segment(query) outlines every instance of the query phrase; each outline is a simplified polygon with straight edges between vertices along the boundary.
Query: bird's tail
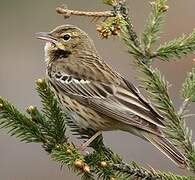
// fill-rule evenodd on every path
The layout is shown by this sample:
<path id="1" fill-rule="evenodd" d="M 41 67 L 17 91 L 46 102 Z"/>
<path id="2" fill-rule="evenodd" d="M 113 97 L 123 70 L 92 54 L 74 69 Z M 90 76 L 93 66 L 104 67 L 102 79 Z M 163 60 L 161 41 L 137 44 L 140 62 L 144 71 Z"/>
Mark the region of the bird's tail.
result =
<path id="1" fill-rule="evenodd" d="M 162 152 L 169 158 L 177 165 L 182 168 L 185 168 L 187 165 L 186 159 L 184 155 L 167 139 L 164 137 L 158 136 L 154 134 L 146 133 L 144 133 L 144 137 L 156 147 Z"/>

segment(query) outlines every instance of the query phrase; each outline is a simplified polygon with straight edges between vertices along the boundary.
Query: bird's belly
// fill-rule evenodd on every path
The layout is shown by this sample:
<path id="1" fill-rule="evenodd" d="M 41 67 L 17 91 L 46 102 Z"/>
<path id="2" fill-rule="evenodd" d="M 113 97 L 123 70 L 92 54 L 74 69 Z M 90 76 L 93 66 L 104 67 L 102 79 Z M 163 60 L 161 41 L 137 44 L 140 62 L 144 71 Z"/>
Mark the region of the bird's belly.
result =
<path id="1" fill-rule="evenodd" d="M 66 95 L 61 93 L 57 93 L 59 94 L 56 94 L 60 103 L 64 109 L 68 110 L 69 114 L 76 125 L 77 125 L 81 128 L 85 128 L 83 129 L 89 128 L 93 129 L 97 131 L 104 131 L 111 130 L 111 129 L 113 126 L 111 121 L 110 120 L 103 117 L 95 111 L 92 109 L 81 104 L 74 99 L 73 99 Z"/>

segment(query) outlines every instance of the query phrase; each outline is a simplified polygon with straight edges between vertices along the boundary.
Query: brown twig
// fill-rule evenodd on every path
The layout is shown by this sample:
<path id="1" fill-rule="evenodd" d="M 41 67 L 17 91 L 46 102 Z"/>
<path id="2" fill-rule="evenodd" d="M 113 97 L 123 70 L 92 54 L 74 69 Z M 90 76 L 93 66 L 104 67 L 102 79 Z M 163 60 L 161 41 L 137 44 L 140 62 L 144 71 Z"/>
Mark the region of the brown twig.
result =
<path id="1" fill-rule="evenodd" d="M 114 15 L 112 11 L 104 11 L 96 12 L 82 11 L 70 10 L 65 8 L 59 7 L 57 7 L 56 10 L 58 14 L 62 15 L 66 18 L 68 18 L 72 15 L 78 16 L 82 16 L 97 17 L 113 17 Z"/>

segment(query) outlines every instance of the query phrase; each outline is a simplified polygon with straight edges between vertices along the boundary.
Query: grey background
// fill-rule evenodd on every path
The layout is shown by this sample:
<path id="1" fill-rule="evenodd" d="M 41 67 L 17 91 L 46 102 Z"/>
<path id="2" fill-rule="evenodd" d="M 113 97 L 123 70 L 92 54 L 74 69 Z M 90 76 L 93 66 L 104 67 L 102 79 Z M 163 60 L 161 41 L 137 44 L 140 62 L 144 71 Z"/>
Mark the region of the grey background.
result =
<path id="1" fill-rule="evenodd" d="M 77 25 L 89 33 L 94 40 L 98 50 L 105 60 L 130 80 L 135 82 L 135 74 L 130 64 L 133 57 L 129 57 L 123 44 L 118 42 L 117 38 L 106 40 L 100 40 L 95 30 L 95 24 L 90 22 L 89 18 L 73 17 L 67 21 L 55 13 L 55 8 L 65 2 L 72 9 L 89 10 L 102 10 L 110 8 L 101 4 L 101 0 L 68 0 L 64 1 L 60 0 L 32 0 L 0 0 L 0 7 L 0 95 L 9 99 L 12 103 L 17 105 L 19 109 L 23 110 L 30 105 L 40 105 L 40 100 L 37 95 L 34 86 L 35 80 L 45 75 L 45 64 L 43 60 L 43 48 L 44 44 L 34 38 L 34 33 L 40 31 L 48 31 L 55 27 L 64 23 L 69 23 Z M 6 134 L 6 130 L 0 130 L 0 179 L 5 180 L 40 180 L 45 179 L 50 180 L 54 179 L 59 180 L 78 179 L 70 171 L 65 168 L 61 171 L 58 164 L 50 159 L 50 157 L 36 144 L 28 144 L 20 143 L 17 139 Z M 110 132 L 104 134 L 106 144 L 123 157 L 127 161 L 133 160 L 147 166 L 147 164 L 151 165 L 154 169 L 158 169 L 170 171 L 181 174 L 187 174 L 187 172 L 178 168 L 150 144 L 138 138 L 126 133 L 120 132 Z M 161 42 L 170 40 L 182 34 L 191 32 L 195 24 L 195 0 L 169 0 L 170 7 L 162 35 Z M 189 56 L 179 61 L 169 63 L 156 61 L 156 65 L 160 68 L 172 86 L 170 90 L 173 100 L 178 108 L 181 103 L 178 93 L 187 71 L 191 70 L 193 56 Z M 135 29 L 140 33 L 143 29 L 143 26 L 150 9 L 149 1 L 141 0 L 128 0 Z M 193 119 L 188 119 L 187 124 L 194 130 L 195 124 Z"/>

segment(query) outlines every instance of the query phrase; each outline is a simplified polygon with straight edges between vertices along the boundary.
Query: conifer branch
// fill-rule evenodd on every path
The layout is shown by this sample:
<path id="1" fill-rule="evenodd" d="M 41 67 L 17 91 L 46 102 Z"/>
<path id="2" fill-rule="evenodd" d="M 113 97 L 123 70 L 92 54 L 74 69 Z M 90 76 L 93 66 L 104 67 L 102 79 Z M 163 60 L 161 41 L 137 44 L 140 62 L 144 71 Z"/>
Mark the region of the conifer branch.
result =
<path id="1" fill-rule="evenodd" d="M 183 36 L 175 39 L 162 45 L 157 49 L 156 53 L 153 54 L 153 57 L 156 57 L 162 60 L 169 61 L 172 59 L 182 58 L 184 56 L 188 54 L 193 53 L 195 52 L 195 29 L 191 34 L 187 35 L 184 34 Z"/>
<path id="2" fill-rule="evenodd" d="M 58 111 L 60 115 L 59 119 L 66 122 L 70 126 L 72 131 L 76 133 L 83 139 L 90 137 L 95 132 L 89 129 L 87 131 L 83 131 L 66 116 L 61 116 L 63 111 L 60 108 L 52 92 L 49 87 L 44 80 L 38 80 L 37 85 L 37 90 L 41 98 L 43 106 L 47 105 L 47 110 L 43 114 L 37 110 L 38 109 L 32 106 L 28 108 L 28 113 L 32 116 L 28 119 L 35 126 L 31 126 L 32 124 L 28 124 L 24 129 L 19 129 L 22 134 L 24 134 L 25 140 L 27 142 L 34 142 L 41 143 L 44 149 L 51 154 L 51 157 L 62 165 L 66 165 L 72 169 L 76 174 L 81 176 L 82 179 L 95 179 L 96 176 L 105 180 L 115 178 L 120 180 L 125 179 L 146 179 L 150 180 L 157 179 L 167 179 L 174 178 L 179 177 L 178 179 L 186 180 L 186 177 L 180 177 L 172 174 L 166 173 L 157 172 L 153 170 L 151 171 L 140 167 L 134 163 L 132 164 L 127 164 L 116 154 L 111 151 L 111 150 L 104 146 L 102 136 L 98 137 L 90 146 L 94 149 L 94 152 L 90 154 L 84 155 L 81 154 L 74 144 L 68 142 L 66 137 L 56 138 L 55 134 L 56 130 L 55 131 L 51 130 L 50 123 L 53 124 L 55 121 L 47 123 L 53 119 L 48 120 L 48 114 L 55 114 L 54 109 Z M 0 120 L 2 123 L 6 122 L 10 125 L 5 127 L 10 128 L 13 133 L 12 127 L 20 128 L 20 124 L 24 125 L 26 121 L 26 117 L 16 110 L 15 107 L 1 98 L 1 103 Z M 22 138 L 22 136 L 17 136 L 17 132 L 12 135 Z M 20 123 L 18 125 L 18 119 L 21 119 Z M 38 138 L 40 133 L 42 138 Z M 9 119 L 14 119 L 10 122 Z M 60 131 L 61 128 L 56 128 Z M 26 139 L 29 137 L 28 134 L 30 134 L 30 138 Z M 39 128 L 37 131 L 34 129 Z M 61 134 L 62 132 L 58 133 Z M 38 140 L 34 139 L 37 138 Z"/>
<path id="3" fill-rule="evenodd" d="M 133 178 L 136 179 L 153 180 L 193 180 L 193 177 L 187 177 L 183 176 L 175 175 L 171 173 L 167 173 L 153 170 L 149 171 L 143 168 L 141 168 L 135 164 L 130 164 L 132 165 L 126 164 L 115 164 L 114 163 L 113 168 L 121 173 L 121 172 L 125 174 L 126 174 L 126 179 L 129 178 L 129 179 Z M 131 174 L 134 173 L 134 175 L 130 177 L 129 175 Z M 133 172 L 131 171 L 133 170 Z M 133 166 L 133 169 L 132 168 Z"/>
<path id="4" fill-rule="evenodd" d="M 74 144 L 68 141 L 68 137 L 66 137 L 66 124 L 70 127 L 72 132 L 84 140 L 92 136 L 95 132 L 91 129 L 84 130 L 79 128 L 60 107 L 57 100 L 45 80 L 37 80 L 37 91 L 41 99 L 43 108 L 40 112 L 36 107 L 31 106 L 27 109 L 28 115 L 22 113 L 7 101 L 0 97 L 0 128 L 9 128 L 9 133 L 28 143 L 33 142 L 40 143 L 45 150 L 50 153 L 51 157 L 62 165 L 66 165 L 79 175 L 84 179 L 94 179 L 97 177 L 105 180 L 110 179 L 141 179 L 152 180 L 156 179 L 169 180 L 175 179 L 180 180 L 191 180 L 194 178 L 174 175 L 174 174 L 145 169 L 134 163 L 128 164 L 123 161 L 120 157 L 104 145 L 102 136 L 97 137 L 90 145 L 94 151 L 88 155 L 81 154 Z M 150 47 L 157 40 L 163 18 L 167 9 L 166 0 L 156 0 L 153 4 L 152 14 L 143 34 L 143 41 L 142 43 L 134 30 L 128 13 L 128 9 L 125 0 L 115 1 L 117 0 L 104 0 L 104 3 L 112 6 L 113 10 L 104 12 L 111 12 L 110 16 L 105 15 L 108 19 L 102 24 L 108 29 L 99 29 L 101 33 L 110 32 L 109 36 L 114 35 L 118 35 L 121 31 L 121 36 L 129 48 L 129 53 L 133 55 L 136 60 L 135 64 L 139 72 L 143 75 L 140 80 L 141 84 L 149 94 L 158 109 L 167 119 L 167 134 L 174 142 L 174 143 L 184 151 L 189 162 L 189 168 L 195 173 L 195 146 L 192 141 L 192 137 L 191 130 L 185 125 L 184 112 L 188 108 L 187 104 L 194 101 L 194 86 L 195 73 L 194 69 L 188 75 L 183 85 L 182 94 L 187 103 L 182 106 L 181 111 L 177 112 L 172 102 L 168 92 L 168 83 L 158 69 L 154 69 L 150 66 L 153 57 L 157 57 L 167 61 L 170 58 L 180 57 L 195 50 L 195 34 L 194 32 L 188 36 L 184 35 L 183 37 L 170 42 L 157 49 L 156 53 L 150 52 Z M 68 15 L 82 15 L 87 16 L 87 13 L 82 14 L 72 10 Z M 97 15 L 97 12 L 90 12 L 89 14 Z M 99 17 L 103 17 L 106 13 L 103 15 L 99 13 Z"/>
<path id="5" fill-rule="evenodd" d="M 115 14 L 116 15 L 122 16 L 125 21 L 126 22 L 127 22 L 126 26 L 125 26 L 128 32 L 128 40 L 135 46 L 133 47 L 137 47 L 137 50 L 138 48 L 141 53 L 142 50 L 141 43 L 140 39 L 139 39 L 137 34 L 134 29 L 134 27 L 131 21 L 131 19 L 129 15 L 129 10 L 127 5 L 126 0 L 120 0 L 118 4 L 119 5 L 113 6 Z"/>
<path id="6" fill-rule="evenodd" d="M 11 104 L 6 100 L 2 98 L 0 98 L 1 109 L 0 112 L 0 128 L 5 128 L 10 130 L 8 132 L 11 136 L 15 136 L 21 140 L 19 141 L 23 141 L 27 143 L 34 142 L 40 143 L 41 142 L 46 143 L 46 141 L 45 137 L 43 133 L 41 133 L 40 129 L 32 119 L 23 114 Z"/>
<path id="7" fill-rule="evenodd" d="M 192 68 L 192 71 L 188 73 L 187 77 L 186 78 L 184 84 L 183 82 L 182 94 L 183 98 L 189 100 L 187 101 L 195 102 L 195 68 Z"/>
<path id="8" fill-rule="evenodd" d="M 178 147 L 184 151 L 186 155 L 189 160 L 189 165 L 192 171 L 195 172 L 194 165 L 195 161 L 194 156 L 195 158 L 195 150 L 194 145 L 192 141 L 192 132 L 187 126 L 186 128 L 185 120 L 176 110 L 170 98 L 168 91 L 168 84 L 157 69 L 152 69 L 150 66 L 150 68 L 144 64 L 140 63 L 139 62 L 139 67 L 138 65 L 139 70 L 142 74 L 142 79 L 140 79 L 142 86 L 149 94 L 154 103 L 158 109 L 166 118 L 166 132 L 168 137 L 172 139 L 172 140 Z"/>
<path id="9" fill-rule="evenodd" d="M 122 32 L 122 36 L 126 44 L 129 49 L 129 53 L 133 55 L 137 61 L 136 60 L 135 65 L 138 70 L 142 75 L 140 79 L 141 84 L 144 88 L 149 94 L 155 105 L 160 112 L 166 117 L 167 121 L 166 126 L 166 130 L 167 136 L 173 140 L 175 144 L 185 152 L 187 157 L 189 161 L 189 165 L 192 172 L 195 172 L 194 164 L 195 150 L 194 145 L 192 141 L 192 131 L 186 126 L 184 118 L 180 116 L 176 110 L 172 102 L 168 92 L 168 83 L 162 75 L 158 69 L 153 69 L 148 62 L 151 62 L 152 58 L 152 53 L 139 55 L 138 52 L 136 55 L 132 50 L 132 44 L 128 42 L 127 38 L 129 34 L 127 30 L 124 29 Z M 177 41 L 177 43 L 170 43 L 170 44 L 175 44 L 175 47 L 177 47 L 178 41 L 181 47 L 180 52 L 178 50 L 177 54 L 184 54 L 184 51 L 190 53 L 195 45 L 194 38 L 194 32 L 189 36 L 185 36 Z M 177 48 L 173 48 L 171 49 L 171 45 L 169 46 L 167 45 L 164 49 L 168 52 L 174 53 Z M 156 3 L 160 1 L 156 0 Z M 185 48 L 189 46 L 191 48 Z M 167 58 L 171 58 L 168 55 Z M 169 52 L 169 47 L 171 50 Z"/>
<path id="10" fill-rule="evenodd" d="M 56 140 L 56 144 L 59 143 L 61 143 L 60 144 L 64 142 L 66 138 L 65 137 L 66 126 L 65 121 L 68 117 L 65 112 L 61 109 L 59 103 L 58 105 L 57 99 L 53 98 L 54 94 L 53 93 L 50 89 L 45 80 L 39 79 L 36 83 L 37 87 L 37 91 L 41 99 L 42 105 L 43 105 L 42 114 L 44 114 L 45 118 L 46 119 L 42 121 L 46 124 L 47 124 L 48 132 L 51 133 L 52 133 L 52 138 Z"/>
<path id="11" fill-rule="evenodd" d="M 37 80 L 37 90 L 42 100 L 43 108 L 43 114 L 34 106 L 30 106 L 27 111 L 30 117 L 22 113 L 7 101 L 0 97 L 1 110 L 0 111 L 0 127 L 9 129 L 8 133 L 18 138 L 22 141 L 24 141 L 28 143 L 32 142 L 41 143 L 45 150 L 49 152 L 57 145 L 55 144 L 60 144 L 66 142 L 65 131 L 66 130 L 65 125 L 65 118 L 67 117 L 63 111 L 59 107 L 57 100 L 53 97 L 53 93 L 47 85 L 44 80 Z"/>
<path id="12" fill-rule="evenodd" d="M 78 150 L 72 145 L 68 145 L 64 144 L 64 145 L 56 147 L 57 148 L 52 151 L 51 155 L 53 159 L 59 162 L 63 165 L 65 165 L 65 164 L 73 170 L 73 171 L 82 176 L 82 179 L 94 179 L 96 176 L 104 180 L 111 179 L 111 177 L 118 179 L 116 180 L 129 179 L 135 179 L 158 180 L 177 180 L 188 180 L 193 179 L 192 177 L 178 176 L 171 173 L 160 172 L 153 170 L 147 170 L 138 166 L 138 165 L 134 163 L 128 164 L 123 162 L 120 157 L 112 152 L 111 150 L 107 149 L 105 149 L 104 153 L 100 154 L 97 152 L 84 156 L 78 153 Z M 90 172 L 85 172 L 84 169 L 85 166 L 89 166 Z"/>
<path id="13" fill-rule="evenodd" d="M 159 33 L 161 29 L 161 26 L 164 20 L 164 17 L 169 7 L 166 4 L 167 0 L 157 0 L 159 1 L 154 1 L 150 3 L 152 8 L 152 11 L 149 17 L 148 23 L 146 25 L 142 36 L 144 47 L 146 52 L 145 53 L 150 55 L 151 45 L 157 41 L 159 37 Z"/>

